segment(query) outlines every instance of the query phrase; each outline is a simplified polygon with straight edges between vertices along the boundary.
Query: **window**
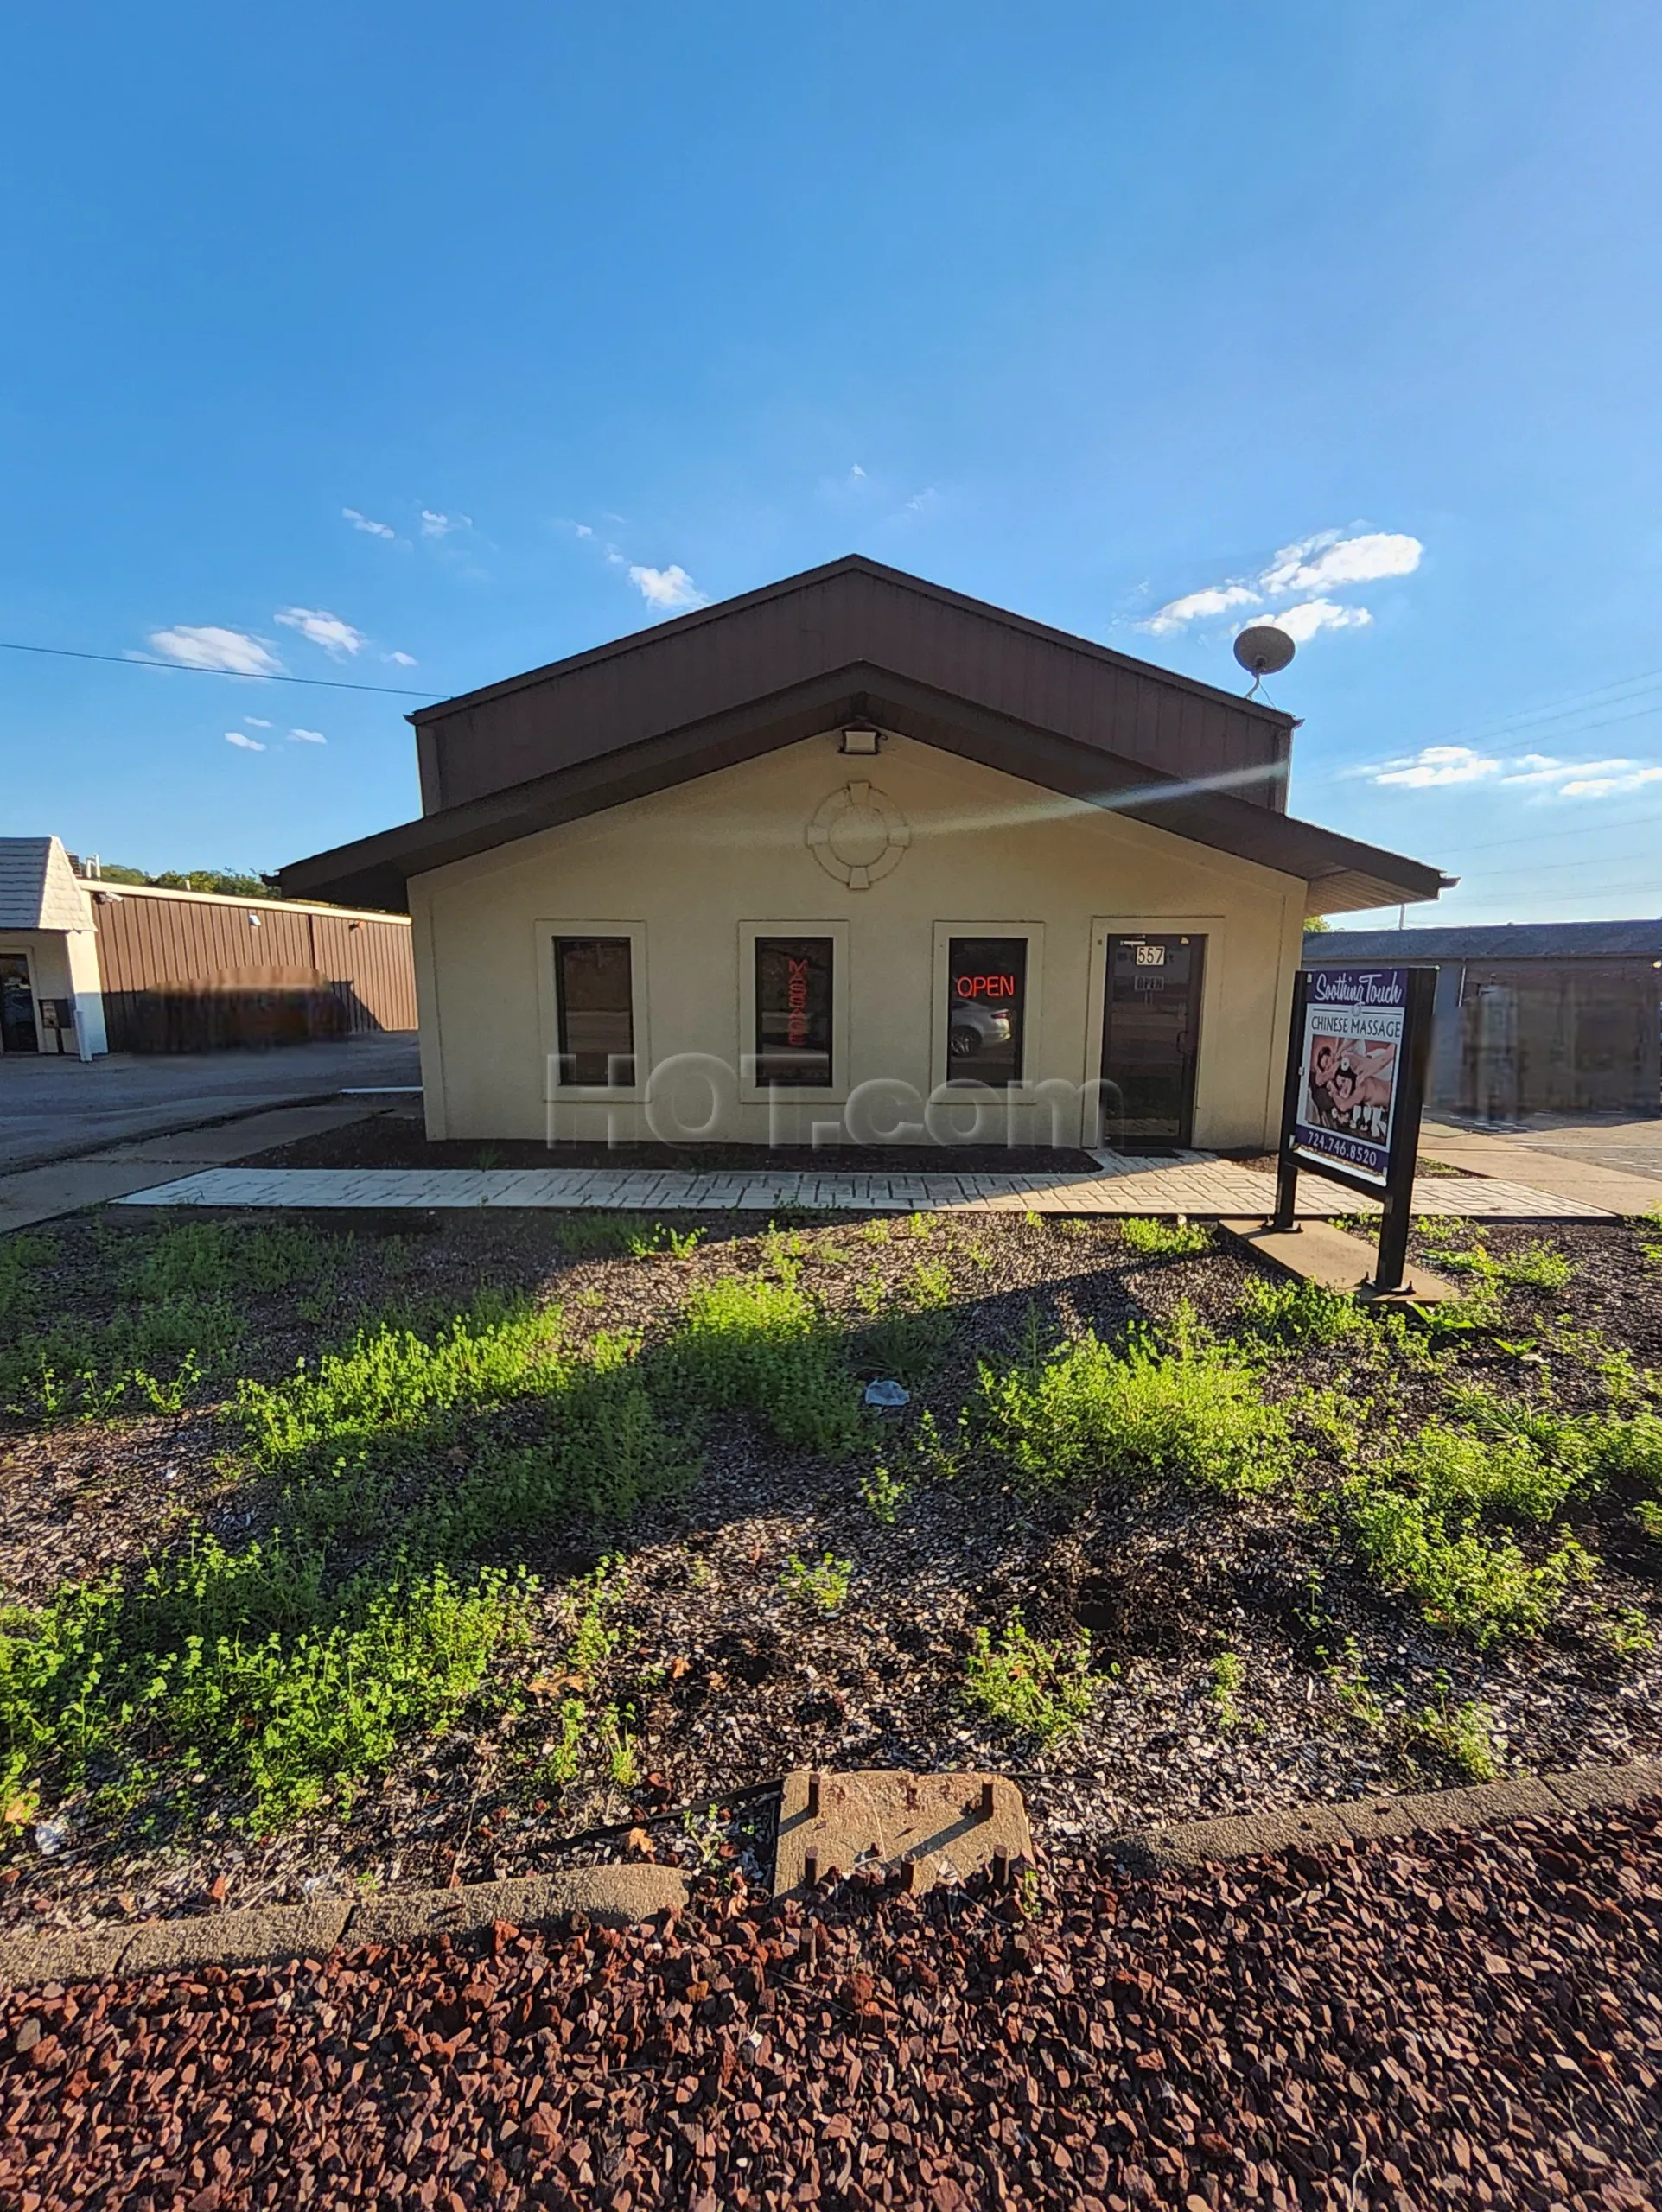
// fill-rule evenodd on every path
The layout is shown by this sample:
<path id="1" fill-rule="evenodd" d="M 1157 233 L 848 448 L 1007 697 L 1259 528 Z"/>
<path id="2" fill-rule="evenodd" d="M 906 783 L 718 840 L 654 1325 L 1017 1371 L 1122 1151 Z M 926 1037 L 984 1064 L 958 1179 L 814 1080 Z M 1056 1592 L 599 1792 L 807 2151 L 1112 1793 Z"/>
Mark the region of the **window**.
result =
<path id="1" fill-rule="evenodd" d="M 631 939 L 627 937 L 557 937 L 553 942 L 559 1076 L 561 1085 L 624 1088 L 635 1082 Z"/>
<path id="2" fill-rule="evenodd" d="M 758 1087 L 831 1088 L 833 1077 L 833 939 L 829 937 L 756 937 L 755 940 L 755 1082 Z"/>
<path id="3" fill-rule="evenodd" d="M 949 940 L 947 1042 L 949 1077 L 1004 1086 L 1022 1078 L 1028 944 L 1025 937 L 954 937 Z"/>

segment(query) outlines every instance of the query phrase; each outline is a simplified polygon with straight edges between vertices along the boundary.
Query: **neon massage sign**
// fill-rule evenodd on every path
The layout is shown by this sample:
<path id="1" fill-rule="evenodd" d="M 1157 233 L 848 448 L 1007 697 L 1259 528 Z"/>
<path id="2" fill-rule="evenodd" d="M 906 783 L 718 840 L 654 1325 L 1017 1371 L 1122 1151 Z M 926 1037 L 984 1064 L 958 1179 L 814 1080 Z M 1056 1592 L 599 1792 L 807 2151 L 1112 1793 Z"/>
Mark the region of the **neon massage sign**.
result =
<path id="1" fill-rule="evenodd" d="M 802 1047 L 809 1042 L 809 962 L 806 957 L 789 956 L 787 959 L 786 1007 L 786 1041 L 791 1047 Z"/>

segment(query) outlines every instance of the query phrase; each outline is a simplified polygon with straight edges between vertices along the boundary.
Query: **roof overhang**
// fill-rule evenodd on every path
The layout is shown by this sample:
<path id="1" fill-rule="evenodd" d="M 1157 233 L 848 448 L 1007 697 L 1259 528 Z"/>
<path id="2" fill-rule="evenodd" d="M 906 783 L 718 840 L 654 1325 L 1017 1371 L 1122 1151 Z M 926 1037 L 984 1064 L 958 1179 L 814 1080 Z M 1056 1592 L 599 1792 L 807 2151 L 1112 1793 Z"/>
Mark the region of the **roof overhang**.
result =
<path id="1" fill-rule="evenodd" d="M 859 718 L 1083 803 L 1129 817 L 1308 883 L 1309 913 L 1350 912 L 1433 899 L 1452 880 L 1433 868 L 1297 820 L 1235 794 L 1244 772 L 1195 780 L 1159 775 L 1143 765 L 1010 718 L 863 662 L 616 751 L 578 762 L 291 864 L 279 873 L 283 895 L 405 911 L 410 878 L 755 758 Z"/>

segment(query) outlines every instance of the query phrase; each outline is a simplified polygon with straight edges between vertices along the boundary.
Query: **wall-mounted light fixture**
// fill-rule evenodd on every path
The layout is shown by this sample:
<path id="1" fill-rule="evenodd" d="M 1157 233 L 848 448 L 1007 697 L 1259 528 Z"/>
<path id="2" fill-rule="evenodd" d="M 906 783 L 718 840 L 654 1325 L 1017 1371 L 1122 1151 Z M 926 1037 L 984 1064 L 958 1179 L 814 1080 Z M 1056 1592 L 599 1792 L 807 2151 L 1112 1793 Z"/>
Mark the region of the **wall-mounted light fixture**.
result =
<path id="1" fill-rule="evenodd" d="M 251 912 L 247 917 L 248 923 L 252 928 L 258 929 L 263 926 L 261 917 Z"/>
<path id="2" fill-rule="evenodd" d="M 869 757 L 876 755 L 881 748 L 881 734 L 876 728 L 864 725 L 845 727 L 842 731 L 839 750 L 844 755 Z"/>

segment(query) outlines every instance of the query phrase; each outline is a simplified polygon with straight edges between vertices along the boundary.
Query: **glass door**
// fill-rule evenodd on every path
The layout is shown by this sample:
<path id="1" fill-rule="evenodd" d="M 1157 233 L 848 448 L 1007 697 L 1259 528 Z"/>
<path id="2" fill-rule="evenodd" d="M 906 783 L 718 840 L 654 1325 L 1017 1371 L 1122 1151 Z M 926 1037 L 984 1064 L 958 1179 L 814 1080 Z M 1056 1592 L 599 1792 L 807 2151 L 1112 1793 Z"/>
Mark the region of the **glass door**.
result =
<path id="1" fill-rule="evenodd" d="M 40 1049 L 28 956 L 21 952 L 0 952 L 0 1050 L 10 1052 L 35 1052 Z"/>
<path id="2" fill-rule="evenodd" d="M 1150 1147 L 1182 1148 L 1190 1146 L 1206 945 L 1204 936 L 1110 936 L 1107 945 L 1103 1064 L 1104 1092 L 1102 1142 L 1116 1149 L 1135 1153 Z"/>

